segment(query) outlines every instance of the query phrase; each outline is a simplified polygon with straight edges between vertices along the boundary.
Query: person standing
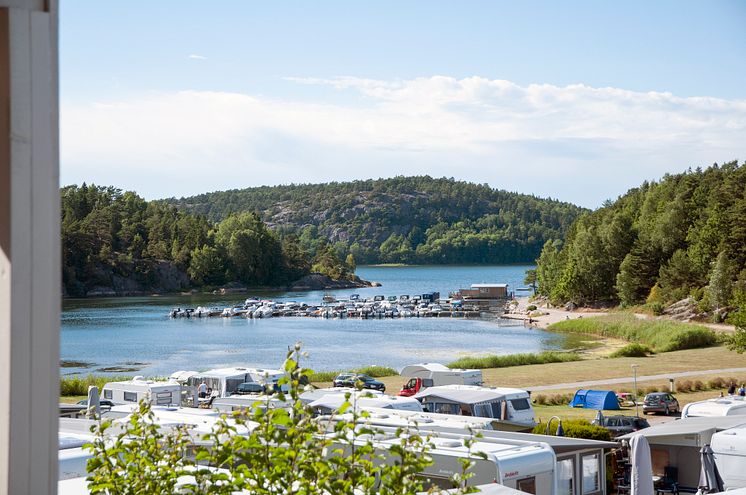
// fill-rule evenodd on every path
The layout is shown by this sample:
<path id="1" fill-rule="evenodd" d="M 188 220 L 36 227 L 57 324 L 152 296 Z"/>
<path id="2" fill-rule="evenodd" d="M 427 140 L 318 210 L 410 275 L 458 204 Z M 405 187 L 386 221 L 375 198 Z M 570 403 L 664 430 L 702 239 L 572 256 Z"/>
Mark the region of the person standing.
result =
<path id="1" fill-rule="evenodd" d="M 734 395 L 736 391 L 736 387 L 735 382 L 731 382 L 731 383 L 728 389 L 728 395 Z"/>
<path id="2" fill-rule="evenodd" d="M 201 398 L 206 398 L 207 394 L 207 386 L 205 382 L 206 381 L 202 381 L 198 387 L 198 397 Z"/>
<path id="3" fill-rule="evenodd" d="M 746 384 L 742 384 L 738 392 L 739 396 L 743 396 L 742 397 L 746 396 Z"/>

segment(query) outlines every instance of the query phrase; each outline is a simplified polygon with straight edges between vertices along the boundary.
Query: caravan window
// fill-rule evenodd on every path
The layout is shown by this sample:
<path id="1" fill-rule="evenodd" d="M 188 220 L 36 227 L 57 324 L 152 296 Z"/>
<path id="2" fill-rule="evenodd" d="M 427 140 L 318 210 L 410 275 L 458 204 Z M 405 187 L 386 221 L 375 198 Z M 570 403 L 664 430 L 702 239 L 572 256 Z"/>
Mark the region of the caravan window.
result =
<path id="1" fill-rule="evenodd" d="M 504 419 L 502 416 L 501 412 L 502 406 L 502 401 L 497 401 L 499 402 L 492 402 L 491 405 L 492 413 L 491 417 L 498 419 Z"/>
<path id="2" fill-rule="evenodd" d="M 530 478 L 525 478 L 517 481 L 516 487 L 519 491 L 531 494 L 536 494 L 536 481 L 535 477 L 528 477 Z"/>
<path id="3" fill-rule="evenodd" d="M 481 417 L 492 417 L 491 408 L 489 403 L 482 404 L 478 404 L 473 406 L 474 416 Z"/>
<path id="4" fill-rule="evenodd" d="M 103 392 L 104 398 L 107 399 L 112 399 L 112 390 L 108 389 L 105 389 Z"/>
<path id="5" fill-rule="evenodd" d="M 156 401 L 157 405 L 168 405 L 172 403 L 172 392 L 160 392 L 156 394 Z"/>
<path id="6" fill-rule="evenodd" d="M 600 472 L 599 465 L 599 455 L 597 454 L 582 455 L 582 494 L 588 494 L 595 493 L 600 491 L 600 483 L 599 476 Z"/>
<path id="7" fill-rule="evenodd" d="M 432 403 L 429 405 L 432 412 L 444 414 L 453 414 L 455 415 L 460 413 L 460 409 L 457 404 L 447 403 Z"/>
<path id="8" fill-rule="evenodd" d="M 125 390 L 123 400 L 129 402 L 137 402 L 137 394 L 134 392 L 126 392 Z"/>
<path id="9" fill-rule="evenodd" d="M 526 410 L 530 409 L 530 404 L 527 398 L 521 398 L 519 399 L 512 399 L 510 402 L 514 410 L 518 411 L 522 410 Z"/>
<path id="10" fill-rule="evenodd" d="M 574 495 L 574 458 L 567 458 L 557 461 L 558 483 L 558 495 Z"/>

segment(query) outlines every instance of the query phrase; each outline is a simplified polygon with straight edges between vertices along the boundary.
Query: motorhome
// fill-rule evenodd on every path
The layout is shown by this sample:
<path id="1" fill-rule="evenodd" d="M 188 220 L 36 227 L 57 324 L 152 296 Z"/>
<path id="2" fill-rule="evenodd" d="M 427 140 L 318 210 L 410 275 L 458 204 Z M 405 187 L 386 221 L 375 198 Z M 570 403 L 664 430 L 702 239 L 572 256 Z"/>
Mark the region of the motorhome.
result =
<path id="1" fill-rule="evenodd" d="M 681 413 L 681 418 L 694 417 L 710 417 L 727 416 L 746 415 L 746 401 L 744 396 L 728 396 L 690 403 L 684 406 Z"/>
<path id="2" fill-rule="evenodd" d="M 174 405 L 179 405 L 181 401 L 181 385 L 174 380 L 162 381 L 145 380 L 142 376 L 136 376 L 132 380 L 106 383 L 102 389 L 101 398 L 112 402 L 116 405 L 138 403 L 144 399 L 148 400 L 151 404 L 163 406 Z"/>
<path id="3" fill-rule="evenodd" d="M 203 381 L 206 384 L 207 388 L 212 390 L 213 394 L 219 397 L 229 397 L 234 393 L 240 384 L 248 382 L 254 382 L 262 384 L 270 388 L 277 387 L 280 379 L 285 376 L 284 372 L 279 370 L 251 368 L 243 367 L 234 367 L 209 370 L 204 372 L 190 372 L 178 371 L 171 375 L 172 378 L 179 381 L 192 389 L 196 389 Z"/>
<path id="4" fill-rule="evenodd" d="M 422 390 L 429 387 L 447 385 L 483 385 L 482 371 L 477 369 L 451 369 L 439 363 L 421 363 L 405 366 L 401 371 L 400 375 L 411 378 L 402 388 L 398 395 L 406 397 L 413 396 Z"/>
<path id="5" fill-rule="evenodd" d="M 492 418 L 499 420 L 499 429 L 510 431 L 531 431 L 536 424 L 534 412 L 528 392 L 524 390 L 511 388 L 497 388 L 461 385 L 448 385 L 426 388 L 413 397 L 421 402 L 425 411 L 446 414 L 464 415 L 477 417 Z"/>
<path id="6" fill-rule="evenodd" d="M 746 488 L 746 424 L 712 434 L 711 445 L 714 454 L 715 462 L 722 479 L 725 491 L 740 488 Z"/>

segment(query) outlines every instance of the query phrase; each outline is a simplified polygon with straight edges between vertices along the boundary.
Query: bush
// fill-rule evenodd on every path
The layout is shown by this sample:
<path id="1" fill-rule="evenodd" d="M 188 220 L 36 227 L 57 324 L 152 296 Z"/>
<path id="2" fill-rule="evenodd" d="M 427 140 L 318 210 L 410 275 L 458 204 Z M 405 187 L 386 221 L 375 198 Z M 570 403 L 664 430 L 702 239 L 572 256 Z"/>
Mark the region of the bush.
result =
<path id="1" fill-rule="evenodd" d="M 479 357 L 464 357 L 446 365 L 450 368 L 482 369 L 493 368 L 499 368 L 515 366 L 579 361 L 583 358 L 578 353 L 548 351 L 536 354 L 532 353 L 507 355 L 503 356 L 492 355 Z"/>
<path id="2" fill-rule="evenodd" d="M 698 348 L 714 345 L 718 342 L 718 335 L 712 330 L 703 326 L 666 320 L 651 320 L 639 319 L 633 315 L 620 313 L 610 315 L 579 319 L 567 320 L 552 324 L 547 328 L 552 331 L 571 333 L 580 333 L 621 339 L 650 346 L 655 352 L 666 352 L 678 350 Z"/>
<path id="3" fill-rule="evenodd" d="M 530 305 L 528 305 L 526 309 L 528 310 L 526 311 L 533 311 L 537 310 L 537 306 L 532 304 Z"/>
<path id="4" fill-rule="evenodd" d="M 692 391 L 692 382 L 689 380 L 683 380 L 675 383 L 675 388 L 677 392 L 683 393 L 687 393 L 691 391 Z"/>
<path id="5" fill-rule="evenodd" d="M 645 357 L 653 352 L 649 347 L 641 344 L 636 343 L 632 343 L 625 346 L 611 353 L 609 357 L 613 358 L 622 357 Z"/>
<path id="6" fill-rule="evenodd" d="M 539 394 L 534 397 L 534 403 L 540 405 L 546 405 L 547 403 L 547 396 L 546 396 L 542 394 Z"/>
<path id="7" fill-rule="evenodd" d="M 708 381 L 708 385 L 710 389 L 719 389 L 724 388 L 727 386 L 724 379 L 720 377 L 716 377 Z"/>
<path id="8" fill-rule="evenodd" d="M 654 315 L 658 316 L 662 315 L 664 310 L 664 306 L 661 302 L 656 302 L 651 304 L 651 311 L 652 311 Z"/>
<path id="9" fill-rule="evenodd" d="M 644 390 L 645 394 L 655 393 L 659 391 L 658 387 L 654 386 L 647 386 L 649 387 L 645 387 Z"/>
<path id="10" fill-rule="evenodd" d="M 609 430 L 600 426 L 594 425 L 584 420 L 563 420 L 562 424 L 566 437 L 606 441 L 611 441 L 611 436 Z M 546 434 L 546 424 L 540 424 L 534 426 L 533 434 Z M 549 434 L 556 435 L 557 422 L 552 422 Z"/>
<path id="11" fill-rule="evenodd" d="M 707 388 L 703 382 L 699 380 L 695 380 L 693 383 L 692 388 L 693 391 L 703 391 L 707 389 Z"/>

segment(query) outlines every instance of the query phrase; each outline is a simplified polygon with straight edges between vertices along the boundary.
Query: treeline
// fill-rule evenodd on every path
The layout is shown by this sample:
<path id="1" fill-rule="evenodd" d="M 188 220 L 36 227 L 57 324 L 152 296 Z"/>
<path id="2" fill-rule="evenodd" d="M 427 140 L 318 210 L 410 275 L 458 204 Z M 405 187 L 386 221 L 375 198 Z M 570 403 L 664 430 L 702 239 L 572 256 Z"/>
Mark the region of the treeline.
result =
<path id="1" fill-rule="evenodd" d="M 313 252 L 319 242 L 329 242 L 340 258 L 352 254 L 357 263 L 504 263 L 534 261 L 548 239 L 563 238 L 572 221 L 584 210 L 569 203 L 492 189 L 488 186 L 447 179 L 436 179 L 426 176 L 419 176 L 337 183 L 261 187 L 210 193 L 186 198 L 165 200 L 165 204 L 177 206 L 181 211 L 204 216 L 213 221 L 220 221 L 230 215 L 245 211 L 255 211 L 275 231 L 282 235 L 294 233 L 304 249 Z"/>
<path id="2" fill-rule="evenodd" d="M 219 285 L 233 282 L 247 286 L 278 286 L 297 280 L 313 270 L 338 279 L 353 276 L 354 259 L 342 261 L 330 246 L 320 243 L 312 253 L 303 248 L 296 237 L 289 235 L 282 236 L 268 228 L 255 213 L 242 213 L 228 216 L 216 225 L 202 215 L 189 214 L 163 203 L 147 201 L 132 192 L 123 192 L 117 188 L 83 184 L 64 187 L 61 191 L 63 288 L 69 296 L 84 296 L 94 287 L 111 287 L 120 284 L 126 290 L 171 290 L 189 287 Z"/>
<path id="3" fill-rule="evenodd" d="M 713 311 L 716 317 L 727 308 L 746 307 L 746 167 L 733 162 L 664 177 L 660 182 L 644 183 L 613 202 L 609 202 L 596 211 L 580 216 L 569 230 L 565 242 L 557 240 L 546 243 L 537 262 L 538 291 L 556 302 L 573 301 L 580 304 L 608 301 L 630 305 L 649 303 L 659 310 L 665 304 L 692 296 L 702 312 Z"/>

